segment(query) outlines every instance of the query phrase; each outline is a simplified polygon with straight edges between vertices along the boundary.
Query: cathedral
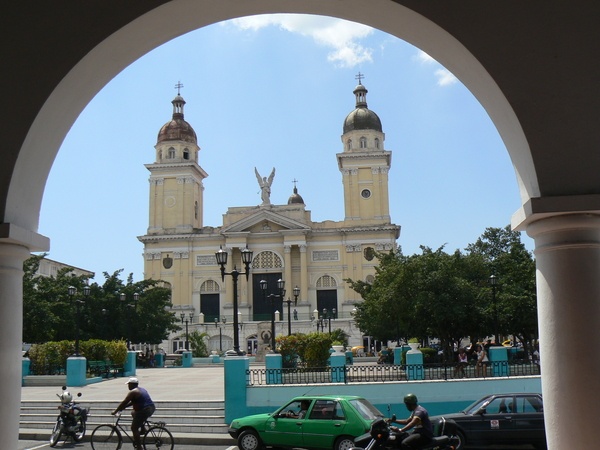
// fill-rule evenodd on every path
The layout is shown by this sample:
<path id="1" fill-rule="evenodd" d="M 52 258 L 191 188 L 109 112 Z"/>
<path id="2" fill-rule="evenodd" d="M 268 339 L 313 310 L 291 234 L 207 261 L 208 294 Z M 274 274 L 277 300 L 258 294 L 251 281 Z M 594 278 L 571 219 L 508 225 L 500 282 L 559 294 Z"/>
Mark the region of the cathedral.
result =
<path id="1" fill-rule="evenodd" d="M 343 121 L 342 152 L 335 154 L 343 185 L 345 217 L 339 221 L 313 222 L 305 201 L 295 188 L 286 205 L 275 205 L 270 202 L 271 185 L 277 169 L 262 178 L 255 168 L 255 175 L 261 190 L 260 204 L 228 207 L 220 226 L 206 226 L 203 222 L 203 180 L 209 175 L 200 165 L 200 149 L 194 129 L 184 118 L 184 101 L 179 92 L 173 101 L 173 118 L 160 129 L 155 150 L 155 162 L 144 166 L 150 171 L 149 223 L 147 234 L 138 238 L 144 245 L 144 277 L 163 280 L 172 290 L 173 311 L 193 328 L 210 334 L 209 349 L 231 349 L 233 302 L 233 280 L 227 276 L 223 282 L 215 254 L 221 248 L 229 253 L 227 272 L 235 268 L 244 272 L 241 253 L 246 247 L 253 252 L 249 278 L 240 275 L 238 282 L 238 316 L 241 350 L 259 354 L 268 341 L 260 338 L 270 326 L 272 311 L 276 311 L 277 334 L 287 334 L 288 313 L 293 310 L 292 332 L 306 333 L 329 327 L 345 329 L 351 336 L 351 345 L 370 345 L 353 325 L 352 310 L 363 299 L 347 286 L 345 279 L 372 281 L 377 263 L 374 252 L 394 250 L 401 228 L 391 222 L 389 210 L 388 174 L 391 166 L 391 151 L 384 149 L 385 136 L 379 116 L 367 107 L 367 88 L 360 81 L 354 90 L 355 107 Z M 168 342 L 170 353 L 184 346 L 180 336 Z M 276 285 L 279 279 L 285 282 L 286 295 L 268 298 L 269 294 L 281 294 Z"/>

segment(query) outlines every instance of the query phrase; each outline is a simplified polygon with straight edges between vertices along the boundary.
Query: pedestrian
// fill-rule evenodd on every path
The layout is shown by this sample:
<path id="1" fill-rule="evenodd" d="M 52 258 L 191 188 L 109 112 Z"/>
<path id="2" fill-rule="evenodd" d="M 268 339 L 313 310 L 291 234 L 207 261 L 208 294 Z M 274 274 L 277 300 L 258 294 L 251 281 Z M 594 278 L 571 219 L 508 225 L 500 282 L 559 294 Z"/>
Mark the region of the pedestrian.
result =
<path id="1" fill-rule="evenodd" d="M 482 371 L 483 377 L 487 377 L 487 367 L 489 364 L 489 360 L 487 355 L 487 351 L 485 349 L 482 345 L 477 345 L 477 357 L 476 370 L 476 374 L 478 377 Z"/>
<path id="2" fill-rule="evenodd" d="M 468 366 L 468 356 L 463 347 L 459 348 L 458 357 L 458 363 L 455 369 L 454 373 L 454 377 L 456 378 L 458 374 L 459 370 L 461 372 L 463 377 L 465 377 L 466 376 L 464 368 Z"/>

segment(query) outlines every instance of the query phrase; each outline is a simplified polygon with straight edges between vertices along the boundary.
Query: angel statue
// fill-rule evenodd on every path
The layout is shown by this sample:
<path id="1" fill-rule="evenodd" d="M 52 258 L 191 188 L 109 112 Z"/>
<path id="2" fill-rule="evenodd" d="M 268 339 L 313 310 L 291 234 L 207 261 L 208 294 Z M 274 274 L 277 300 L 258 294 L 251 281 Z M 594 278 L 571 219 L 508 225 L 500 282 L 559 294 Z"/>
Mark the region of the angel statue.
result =
<path id="1" fill-rule="evenodd" d="M 261 193 L 262 205 L 267 205 L 271 204 L 270 201 L 271 186 L 275 175 L 275 169 L 274 167 L 269 177 L 262 177 L 262 179 L 255 166 L 255 172 L 259 185 L 261 189 Z"/>

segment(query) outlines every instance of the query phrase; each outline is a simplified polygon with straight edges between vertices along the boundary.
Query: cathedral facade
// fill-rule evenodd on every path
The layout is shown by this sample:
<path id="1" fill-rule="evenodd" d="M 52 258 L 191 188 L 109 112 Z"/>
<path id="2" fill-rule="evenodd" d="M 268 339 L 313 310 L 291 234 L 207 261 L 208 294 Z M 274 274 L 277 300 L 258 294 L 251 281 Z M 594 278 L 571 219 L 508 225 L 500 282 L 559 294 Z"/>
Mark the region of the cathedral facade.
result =
<path id="1" fill-rule="evenodd" d="M 351 345 L 363 345 L 363 338 L 352 324 L 352 309 L 363 299 L 344 282 L 347 278 L 369 282 L 373 279 L 377 262 L 373 252 L 394 250 L 401 228 L 392 223 L 389 212 L 388 176 L 392 153 L 384 148 L 385 137 L 379 117 L 367 107 L 367 90 L 360 82 L 354 91 L 356 105 L 343 122 L 342 152 L 335 154 L 343 183 L 345 217 L 339 221 L 312 222 L 311 214 L 296 187 L 285 206 L 270 203 L 270 188 L 276 169 L 266 178 L 255 172 L 262 193 L 261 204 L 229 207 L 220 226 L 204 226 L 203 221 L 203 180 L 209 175 L 199 164 L 199 148 L 195 131 L 184 119 L 184 99 L 178 94 L 173 101 L 173 117 L 160 129 L 155 150 L 155 163 L 145 165 L 150 173 L 149 225 L 147 234 L 138 238 L 144 245 L 145 278 L 162 279 L 172 290 L 173 310 L 191 320 L 190 327 L 210 334 L 209 349 L 231 349 L 233 302 L 233 282 L 230 276 L 223 279 L 214 254 L 221 248 L 229 253 L 227 272 L 235 268 L 244 271 L 240 252 L 248 247 L 253 253 L 249 278 L 240 275 L 238 282 L 238 317 L 241 349 L 258 354 L 268 342 L 260 337 L 270 328 L 272 311 L 276 311 L 277 334 L 287 334 L 287 320 L 290 313 L 293 332 L 305 333 L 330 327 L 345 329 L 351 336 Z M 279 294 L 277 280 L 285 281 L 286 296 L 268 299 L 269 294 Z M 183 346 L 182 339 L 176 339 L 168 344 L 170 353 Z M 267 281 L 267 290 L 261 289 L 261 281 Z"/>

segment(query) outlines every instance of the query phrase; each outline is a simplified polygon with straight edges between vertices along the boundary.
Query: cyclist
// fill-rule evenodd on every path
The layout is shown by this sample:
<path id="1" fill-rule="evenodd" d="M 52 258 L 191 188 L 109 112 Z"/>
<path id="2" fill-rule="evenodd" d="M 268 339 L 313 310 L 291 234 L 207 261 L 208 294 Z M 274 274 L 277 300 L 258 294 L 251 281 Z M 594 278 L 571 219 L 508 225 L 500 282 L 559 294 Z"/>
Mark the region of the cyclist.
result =
<path id="1" fill-rule="evenodd" d="M 132 414 L 133 418 L 131 427 L 133 435 L 135 450 L 143 450 L 140 438 L 140 430 L 144 423 L 155 411 L 155 406 L 148 392 L 144 388 L 140 388 L 138 378 L 132 377 L 127 382 L 129 392 L 123 401 L 111 414 L 115 415 L 126 408 L 131 405 L 133 406 Z"/>

